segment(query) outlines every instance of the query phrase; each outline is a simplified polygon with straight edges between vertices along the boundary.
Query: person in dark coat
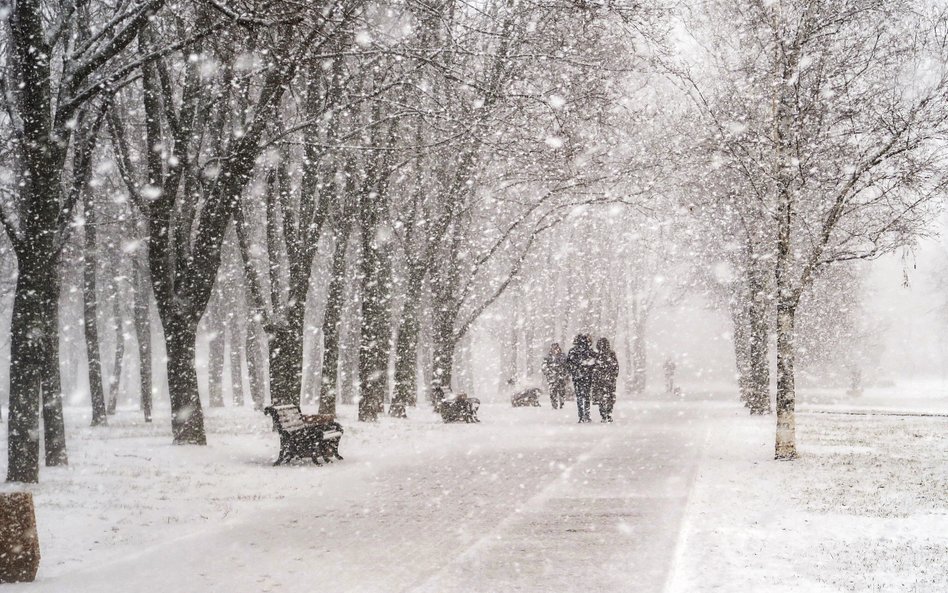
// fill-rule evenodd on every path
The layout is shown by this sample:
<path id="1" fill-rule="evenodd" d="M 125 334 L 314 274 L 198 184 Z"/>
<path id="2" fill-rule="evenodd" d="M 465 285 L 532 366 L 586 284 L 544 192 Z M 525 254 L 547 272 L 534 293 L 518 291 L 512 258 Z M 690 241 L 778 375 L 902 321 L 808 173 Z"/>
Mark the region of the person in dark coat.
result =
<path id="1" fill-rule="evenodd" d="M 571 376 L 574 387 L 580 424 L 590 422 L 590 402 L 589 398 L 595 361 L 595 355 L 593 351 L 590 336 L 583 334 L 578 334 L 574 340 L 573 346 L 567 356 L 567 368 Z"/>
<path id="2" fill-rule="evenodd" d="M 567 382 L 569 376 L 566 364 L 566 357 L 563 353 L 558 343 L 552 343 L 549 354 L 544 359 L 542 365 L 542 371 L 547 382 L 553 409 L 558 409 L 563 407 L 566 394 Z"/>
<path id="3" fill-rule="evenodd" d="M 619 369 L 617 357 L 607 338 L 601 338 L 597 341 L 595 353 L 595 362 L 593 369 L 591 393 L 592 401 L 598 404 L 602 422 L 612 422 L 612 411 L 616 398 L 616 387 Z"/>

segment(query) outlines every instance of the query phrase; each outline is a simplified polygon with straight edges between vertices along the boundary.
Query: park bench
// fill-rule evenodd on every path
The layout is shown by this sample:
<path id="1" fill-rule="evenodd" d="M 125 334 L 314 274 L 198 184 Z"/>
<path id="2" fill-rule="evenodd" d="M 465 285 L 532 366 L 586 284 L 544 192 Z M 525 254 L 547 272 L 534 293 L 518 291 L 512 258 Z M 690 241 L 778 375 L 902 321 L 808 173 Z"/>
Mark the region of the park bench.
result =
<path id="1" fill-rule="evenodd" d="M 540 403 L 539 399 L 542 391 L 538 388 L 530 388 L 519 392 L 511 396 L 511 402 L 513 407 L 539 407 Z"/>
<path id="2" fill-rule="evenodd" d="M 445 423 L 455 423 L 459 422 L 474 423 L 480 422 L 477 416 L 477 412 L 480 405 L 480 400 L 476 398 L 471 398 L 464 394 L 460 394 L 455 396 L 448 391 L 445 395 L 441 402 L 438 410 L 442 418 Z"/>
<path id="3" fill-rule="evenodd" d="M 266 407 L 263 412 L 272 418 L 275 430 L 280 434 L 280 453 L 274 465 L 279 465 L 295 458 L 310 458 L 316 465 L 320 465 L 317 457 L 322 457 L 326 462 L 331 462 L 335 459 L 343 460 L 339 453 L 339 443 L 343 434 L 343 427 L 329 415 L 303 415 L 298 405 L 286 404 Z"/>

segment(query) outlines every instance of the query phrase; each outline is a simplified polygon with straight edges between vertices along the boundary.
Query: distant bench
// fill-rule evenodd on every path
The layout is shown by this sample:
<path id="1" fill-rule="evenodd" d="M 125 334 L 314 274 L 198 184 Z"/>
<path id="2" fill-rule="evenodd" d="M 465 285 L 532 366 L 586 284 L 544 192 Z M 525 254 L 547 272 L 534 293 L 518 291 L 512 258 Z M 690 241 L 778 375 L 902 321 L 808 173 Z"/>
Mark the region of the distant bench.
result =
<path id="1" fill-rule="evenodd" d="M 477 416 L 477 412 L 480 405 L 480 400 L 476 398 L 472 398 L 463 393 L 455 396 L 448 392 L 441 401 L 438 410 L 444 423 L 456 423 L 460 422 L 471 423 L 475 423 L 480 422 Z"/>
<path id="2" fill-rule="evenodd" d="M 274 464 L 276 466 L 296 458 L 310 458 L 316 465 L 320 465 L 317 457 L 322 457 L 326 462 L 331 462 L 335 459 L 343 460 L 339 452 L 339 445 L 343 432 L 342 426 L 329 415 L 303 415 L 298 405 L 290 404 L 265 407 L 264 413 L 270 416 L 280 436 L 280 450 L 278 458 Z"/>
<path id="3" fill-rule="evenodd" d="M 541 390 L 537 388 L 530 388 L 517 393 L 511 396 L 511 402 L 513 407 L 538 407 L 541 405 L 539 401 Z"/>

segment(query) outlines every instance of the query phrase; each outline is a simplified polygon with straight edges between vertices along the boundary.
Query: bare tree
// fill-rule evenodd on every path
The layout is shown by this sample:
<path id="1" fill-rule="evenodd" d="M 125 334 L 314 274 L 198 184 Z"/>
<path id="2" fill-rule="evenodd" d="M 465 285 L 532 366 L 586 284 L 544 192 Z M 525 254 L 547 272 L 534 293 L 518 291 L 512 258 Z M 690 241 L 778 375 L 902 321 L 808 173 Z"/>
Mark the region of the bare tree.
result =
<path id="1" fill-rule="evenodd" d="M 705 65 L 705 78 L 687 77 L 690 90 L 707 119 L 718 144 L 718 163 L 740 176 L 751 192 L 740 199 L 760 202 L 762 217 L 748 224 L 772 226 L 777 346 L 777 425 L 775 454 L 778 459 L 795 459 L 794 334 L 799 302 L 816 277 L 838 262 L 876 257 L 910 242 L 924 230 L 935 200 L 944 196 L 946 149 L 942 142 L 948 115 L 942 96 L 948 83 L 945 67 L 944 16 L 919 9 L 914 3 L 859 0 L 840 8 L 836 3 L 819 1 L 770 3 L 756 0 L 737 4 L 710 3 L 717 59 Z"/>

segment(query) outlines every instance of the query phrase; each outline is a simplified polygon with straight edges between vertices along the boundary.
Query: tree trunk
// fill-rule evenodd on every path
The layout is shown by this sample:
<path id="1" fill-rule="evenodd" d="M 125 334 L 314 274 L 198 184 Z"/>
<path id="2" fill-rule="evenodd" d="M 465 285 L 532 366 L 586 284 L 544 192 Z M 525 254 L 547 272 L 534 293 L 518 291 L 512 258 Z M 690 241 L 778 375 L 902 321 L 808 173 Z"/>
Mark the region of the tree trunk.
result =
<path id="1" fill-rule="evenodd" d="M 96 251 L 96 229 L 95 212 L 92 202 L 91 192 L 86 194 L 84 202 L 85 225 L 84 229 L 83 278 L 83 304 L 86 348 L 88 364 L 89 384 L 92 409 L 92 426 L 107 425 L 107 413 L 102 378 L 102 367 L 97 322 L 98 314 L 97 310 Z"/>
<path id="2" fill-rule="evenodd" d="M 340 404 L 352 405 L 359 395 L 358 374 L 358 354 L 361 329 L 361 310 L 360 297 L 358 289 L 347 291 L 345 302 L 347 309 L 343 312 L 344 320 L 340 325 L 339 360 L 339 383 L 338 387 Z"/>
<path id="3" fill-rule="evenodd" d="M 733 296 L 729 306 L 730 310 L 733 332 L 733 341 L 740 400 L 746 408 L 751 409 L 751 383 L 750 332 L 748 300 L 743 292 Z"/>
<path id="4" fill-rule="evenodd" d="M 141 408 L 144 416 L 145 423 L 152 422 L 152 371 L 151 348 L 151 334 L 149 292 L 149 282 L 147 278 L 147 266 L 142 265 L 140 261 L 136 261 L 133 269 L 135 289 L 133 293 L 134 301 L 134 321 L 139 359 L 140 393 Z"/>
<path id="5" fill-rule="evenodd" d="M 348 241 L 348 229 L 346 228 L 336 238 L 331 267 L 331 276 L 322 327 L 323 343 L 323 360 L 320 383 L 319 408 L 320 413 L 336 415 L 337 387 L 339 368 L 339 351 L 342 307 L 343 303 Z"/>
<path id="6" fill-rule="evenodd" d="M 435 411 L 438 411 L 442 402 L 441 397 L 443 391 L 451 388 L 455 349 L 454 340 L 448 336 L 436 334 L 434 340 L 434 360 L 432 376 L 432 401 Z"/>
<path id="7" fill-rule="evenodd" d="M 288 404 L 299 405 L 302 389 L 302 364 L 304 335 L 305 299 L 300 299 L 291 303 L 286 312 L 285 324 L 275 328 L 271 332 L 269 340 L 269 368 L 271 401 L 275 404 Z"/>
<path id="8" fill-rule="evenodd" d="M 777 395 L 776 399 L 777 423 L 775 453 L 776 459 L 791 460 L 796 457 L 795 434 L 795 396 L 794 373 L 794 350 L 793 341 L 795 314 L 795 306 L 789 303 L 781 302 L 778 306 L 777 357 Z"/>
<path id="9" fill-rule="evenodd" d="M 209 309 L 205 318 L 206 322 L 208 357 L 208 397 L 209 407 L 215 408 L 224 406 L 223 391 L 223 377 L 224 363 L 225 333 L 223 324 L 222 297 L 218 290 L 215 301 Z"/>
<path id="10" fill-rule="evenodd" d="M 228 315 L 225 328 L 227 335 L 228 352 L 230 380 L 232 392 L 232 402 L 235 407 L 244 407 L 244 399 L 241 362 L 241 338 L 237 315 L 233 312 Z"/>
<path id="11" fill-rule="evenodd" d="M 40 397 L 46 365 L 50 364 L 55 351 L 51 347 L 51 340 L 56 339 L 58 328 L 51 327 L 50 320 L 56 318 L 54 313 L 58 297 L 55 266 L 50 267 L 43 257 L 25 255 L 19 258 L 19 268 L 15 290 L 10 335 L 10 383 L 8 425 L 8 452 L 7 481 L 37 483 L 39 475 L 39 429 Z"/>
<path id="12" fill-rule="evenodd" d="M 752 414 L 758 415 L 771 414 L 770 391 L 769 356 L 769 330 L 767 320 L 767 307 L 763 284 L 755 275 L 751 284 L 751 296 L 748 311 L 748 361 L 749 365 L 748 388 L 748 405 Z"/>
<path id="13" fill-rule="evenodd" d="M 206 445 L 206 440 L 203 418 L 203 412 L 199 395 L 197 377 L 195 366 L 195 343 L 197 328 L 196 320 L 178 314 L 174 314 L 169 317 L 165 327 L 169 389 L 172 409 L 172 427 L 174 444 L 191 444 Z"/>
<path id="14" fill-rule="evenodd" d="M 117 402 L 123 369 L 124 351 L 124 339 L 123 324 L 118 303 L 118 295 L 113 293 L 113 321 L 115 333 L 115 347 L 113 363 L 109 380 L 109 388 L 107 414 L 112 415 L 116 414 Z"/>
<path id="15" fill-rule="evenodd" d="M 383 252 L 384 246 L 375 244 L 375 224 L 362 228 L 361 289 L 362 287 L 361 326 L 359 353 L 359 381 L 361 392 L 359 403 L 359 421 L 376 421 L 383 409 L 388 383 L 388 363 L 390 348 L 390 318 L 388 310 L 388 299 L 390 287 L 389 269 L 386 256 Z"/>
<path id="16" fill-rule="evenodd" d="M 415 406 L 417 402 L 417 385 L 416 381 L 417 365 L 417 350 L 419 334 L 419 314 L 421 291 L 425 272 L 421 269 L 411 269 L 409 273 L 408 285 L 401 315 L 402 323 L 397 335 L 395 354 L 394 397 L 388 413 L 393 417 L 406 418 L 406 406 Z"/>
<path id="17" fill-rule="evenodd" d="M 44 432 L 45 465 L 49 467 L 62 466 L 68 465 L 68 459 L 64 424 L 62 387 L 59 356 L 60 347 L 59 340 L 59 309 L 58 302 L 52 305 L 53 317 L 50 321 L 53 331 L 49 345 L 49 360 L 45 367 L 42 383 L 42 413 Z M 58 272 L 54 274 L 56 280 L 55 293 L 59 296 L 60 288 Z"/>
<path id="18" fill-rule="evenodd" d="M 260 341 L 260 337 L 262 332 L 257 321 L 251 319 L 247 326 L 246 333 L 245 358 L 247 366 L 249 388 L 254 409 L 260 411 L 264 409 L 266 387 L 264 373 L 264 363 Z"/>
<path id="19" fill-rule="evenodd" d="M 777 301 L 777 373 L 775 458 L 779 460 L 791 460 L 796 458 L 795 433 L 794 334 L 795 311 L 799 298 L 794 288 L 792 278 L 794 259 L 792 237 L 794 201 L 790 157 L 794 143 L 791 116 L 794 100 L 791 80 L 797 75 L 795 59 L 791 56 L 791 64 L 785 64 L 782 73 L 782 78 L 775 88 L 777 95 L 774 105 L 774 143 L 776 147 L 774 162 L 777 184 L 777 236 L 775 270 Z"/>
<path id="20" fill-rule="evenodd" d="M 445 282 L 436 283 L 432 313 L 433 317 L 432 336 L 433 357 L 431 386 L 431 400 L 435 411 L 438 411 L 442 402 L 441 397 L 444 391 L 451 388 L 456 343 L 454 328 L 457 313 L 451 298 L 452 292 Z M 451 272 L 449 271 L 449 281 Z M 509 354 L 513 357 L 514 353 Z"/>

